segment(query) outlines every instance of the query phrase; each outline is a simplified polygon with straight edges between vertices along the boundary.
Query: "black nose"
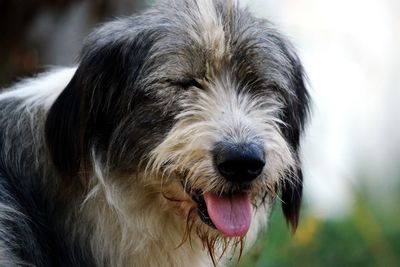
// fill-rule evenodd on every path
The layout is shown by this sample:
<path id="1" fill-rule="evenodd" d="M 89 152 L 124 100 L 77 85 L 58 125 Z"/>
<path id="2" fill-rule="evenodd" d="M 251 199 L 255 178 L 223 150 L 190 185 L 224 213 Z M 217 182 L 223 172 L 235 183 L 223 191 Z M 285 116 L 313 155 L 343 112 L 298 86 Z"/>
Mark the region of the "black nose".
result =
<path id="1" fill-rule="evenodd" d="M 265 157 L 263 147 L 260 145 L 251 143 L 249 144 L 238 144 L 234 145 L 229 143 L 220 142 L 222 143 L 217 143 L 213 151 L 215 164 L 220 174 L 228 180 L 237 183 L 245 183 L 253 180 L 260 175 L 265 164 Z"/>

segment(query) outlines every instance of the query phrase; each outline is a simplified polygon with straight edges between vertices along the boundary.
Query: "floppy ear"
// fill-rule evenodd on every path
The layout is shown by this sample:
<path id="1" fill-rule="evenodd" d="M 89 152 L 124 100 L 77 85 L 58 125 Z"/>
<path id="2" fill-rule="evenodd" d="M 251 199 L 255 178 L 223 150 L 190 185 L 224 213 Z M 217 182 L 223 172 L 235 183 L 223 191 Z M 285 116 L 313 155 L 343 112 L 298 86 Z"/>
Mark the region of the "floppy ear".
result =
<path id="1" fill-rule="evenodd" d="M 80 168 L 83 153 L 82 148 L 82 132 L 84 132 L 84 120 L 82 116 L 82 96 L 77 83 L 76 73 L 75 75 L 67 86 L 53 104 L 48 113 L 45 125 L 45 134 L 48 148 L 54 164 L 57 170 L 64 176 L 70 177 L 76 175 Z"/>
<path id="2" fill-rule="evenodd" d="M 283 119 L 287 124 L 281 129 L 287 141 L 290 145 L 295 156 L 297 164 L 297 168 L 289 173 L 290 176 L 286 177 L 282 187 L 282 207 L 284 215 L 293 232 L 295 232 L 298 224 L 302 197 L 303 183 L 303 178 L 299 156 L 299 150 L 301 134 L 303 133 L 306 120 L 309 113 L 309 95 L 305 83 L 305 76 L 303 68 L 299 59 L 291 47 L 286 47 L 292 67 L 291 80 L 291 88 L 292 92 L 288 98 L 286 106 L 284 110 Z"/>
<path id="3" fill-rule="evenodd" d="M 302 182 L 303 180 L 301 168 L 297 168 L 297 173 L 295 178 L 291 177 L 289 179 L 285 179 L 283 184 L 282 193 L 282 207 L 283 213 L 287 222 L 290 226 L 293 233 L 296 231 L 298 224 L 301 204 L 303 187 Z"/>
<path id="4" fill-rule="evenodd" d="M 45 133 L 47 145 L 55 167 L 63 177 L 72 177 L 80 175 L 86 175 L 91 169 L 91 148 L 96 147 L 96 152 L 107 147 L 109 139 L 116 126 L 129 109 L 136 97 L 137 80 L 139 79 L 143 64 L 146 60 L 150 49 L 156 37 L 150 30 L 143 30 L 139 32 L 132 30 L 133 26 L 129 20 L 121 21 L 115 24 L 110 23 L 101 28 L 89 37 L 81 56 L 81 62 L 73 78 L 49 110 L 45 126 Z M 131 29 L 128 33 L 125 28 Z"/>

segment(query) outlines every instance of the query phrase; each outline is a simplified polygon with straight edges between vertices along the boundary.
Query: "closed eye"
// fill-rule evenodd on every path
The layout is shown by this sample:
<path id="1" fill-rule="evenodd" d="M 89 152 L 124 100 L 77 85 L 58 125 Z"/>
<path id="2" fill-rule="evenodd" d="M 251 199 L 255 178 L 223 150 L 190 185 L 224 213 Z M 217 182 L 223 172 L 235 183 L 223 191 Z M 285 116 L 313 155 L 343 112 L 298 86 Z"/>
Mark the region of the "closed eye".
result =
<path id="1" fill-rule="evenodd" d="M 187 89 L 191 87 L 195 87 L 200 89 L 204 89 L 203 85 L 199 82 L 198 81 L 197 79 L 193 78 L 187 78 L 189 79 L 184 79 L 176 81 L 172 81 L 171 83 L 177 86 L 181 87 L 185 89 Z"/>

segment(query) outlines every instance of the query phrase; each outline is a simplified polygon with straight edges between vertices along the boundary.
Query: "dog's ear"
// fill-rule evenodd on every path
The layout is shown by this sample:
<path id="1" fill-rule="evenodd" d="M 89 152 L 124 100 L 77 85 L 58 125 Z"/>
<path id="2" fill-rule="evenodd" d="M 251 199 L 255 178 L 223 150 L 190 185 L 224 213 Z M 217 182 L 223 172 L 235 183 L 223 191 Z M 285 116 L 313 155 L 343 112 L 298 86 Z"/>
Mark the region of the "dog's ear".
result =
<path id="1" fill-rule="evenodd" d="M 84 119 L 82 118 L 81 103 L 82 94 L 77 83 L 77 79 L 75 75 L 70 82 L 53 104 L 48 113 L 45 125 L 45 133 L 47 145 L 54 164 L 57 170 L 64 176 L 73 176 L 79 172 L 82 157 L 82 136 L 81 134 L 84 130 Z"/>
<path id="2" fill-rule="evenodd" d="M 292 48 L 288 46 L 285 48 L 292 66 L 291 81 L 291 89 L 292 91 L 287 98 L 288 100 L 285 108 L 283 112 L 283 121 L 285 121 L 286 125 L 282 127 L 282 131 L 287 141 L 290 145 L 295 156 L 297 166 L 295 170 L 290 171 L 284 181 L 282 188 L 282 207 L 284 215 L 293 232 L 295 232 L 298 224 L 302 197 L 303 185 L 303 178 L 299 154 L 299 150 L 301 135 L 303 133 L 305 125 L 309 112 L 309 95 L 306 86 L 306 80 L 303 68 L 301 62 Z"/>
<path id="3" fill-rule="evenodd" d="M 150 30 L 143 30 L 139 33 L 132 30 L 128 33 L 116 27 L 129 28 L 128 21 L 115 23 L 108 23 L 91 35 L 83 49 L 79 65 L 73 78 L 51 107 L 48 113 L 45 128 L 45 133 L 47 145 L 54 164 L 61 175 L 71 177 L 84 175 L 91 171 L 91 161 L 92 148 L 96 148 L 96 153 L 107 147 L 110 136 L 117 125 L 134 101 L 137 81 L 142 71 L 143 64 L 147 59 L 148 54 L 155 37 Z"/>
<path id="4" fill-rule="evenodd" d="M 299 167 L 296 174 L 290 174 L 297 177 L 290 177 L 284 180 L 282 190 L 282 210 L 288 224 L 290 225 L 292 232 L 296 231 L 298 225 L 301 203 L 303 186 L 302 182 L 303 180 L 302 176 L 302 172 Z"/>

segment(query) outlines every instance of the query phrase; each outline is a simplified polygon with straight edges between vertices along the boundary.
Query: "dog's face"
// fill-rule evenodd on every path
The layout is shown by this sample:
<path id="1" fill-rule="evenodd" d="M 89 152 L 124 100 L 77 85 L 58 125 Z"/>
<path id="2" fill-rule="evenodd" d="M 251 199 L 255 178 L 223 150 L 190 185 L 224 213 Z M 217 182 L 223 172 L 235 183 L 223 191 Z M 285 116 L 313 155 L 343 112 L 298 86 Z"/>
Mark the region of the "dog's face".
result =
<path id="1" fill-rule="evenodd" d="M 302 67 L 288 42 L 272 29 L 267 21 L 255 18 L 229 1 L 204 1 L 187 0 L 177 1 L 132 18 L 127 18 L 106 24 L 91 35 L 85 45 L 78 70 L 70 83 L 50 109 L 46 125 L 47 140 L 55 165 L 62 175 L 70 178 L 91 170 L 91 157 L 95 154 L 112 176 L 135 176 L 135 183 L 152 184 L 174 207 L 179 200 L 183 218 L 190 218 L 200 235 L 218 235 L 228 237 L 243 237 L 250 227 L 253 214 L 258 207 L 272 202 L 276 198 L 281 199 L 285 216 L 294 230 L 297 225 L 302 189 L 302 179 L 298 155 L 299 141 L 308 109 L 308 95 L 304 85 Z"/>

